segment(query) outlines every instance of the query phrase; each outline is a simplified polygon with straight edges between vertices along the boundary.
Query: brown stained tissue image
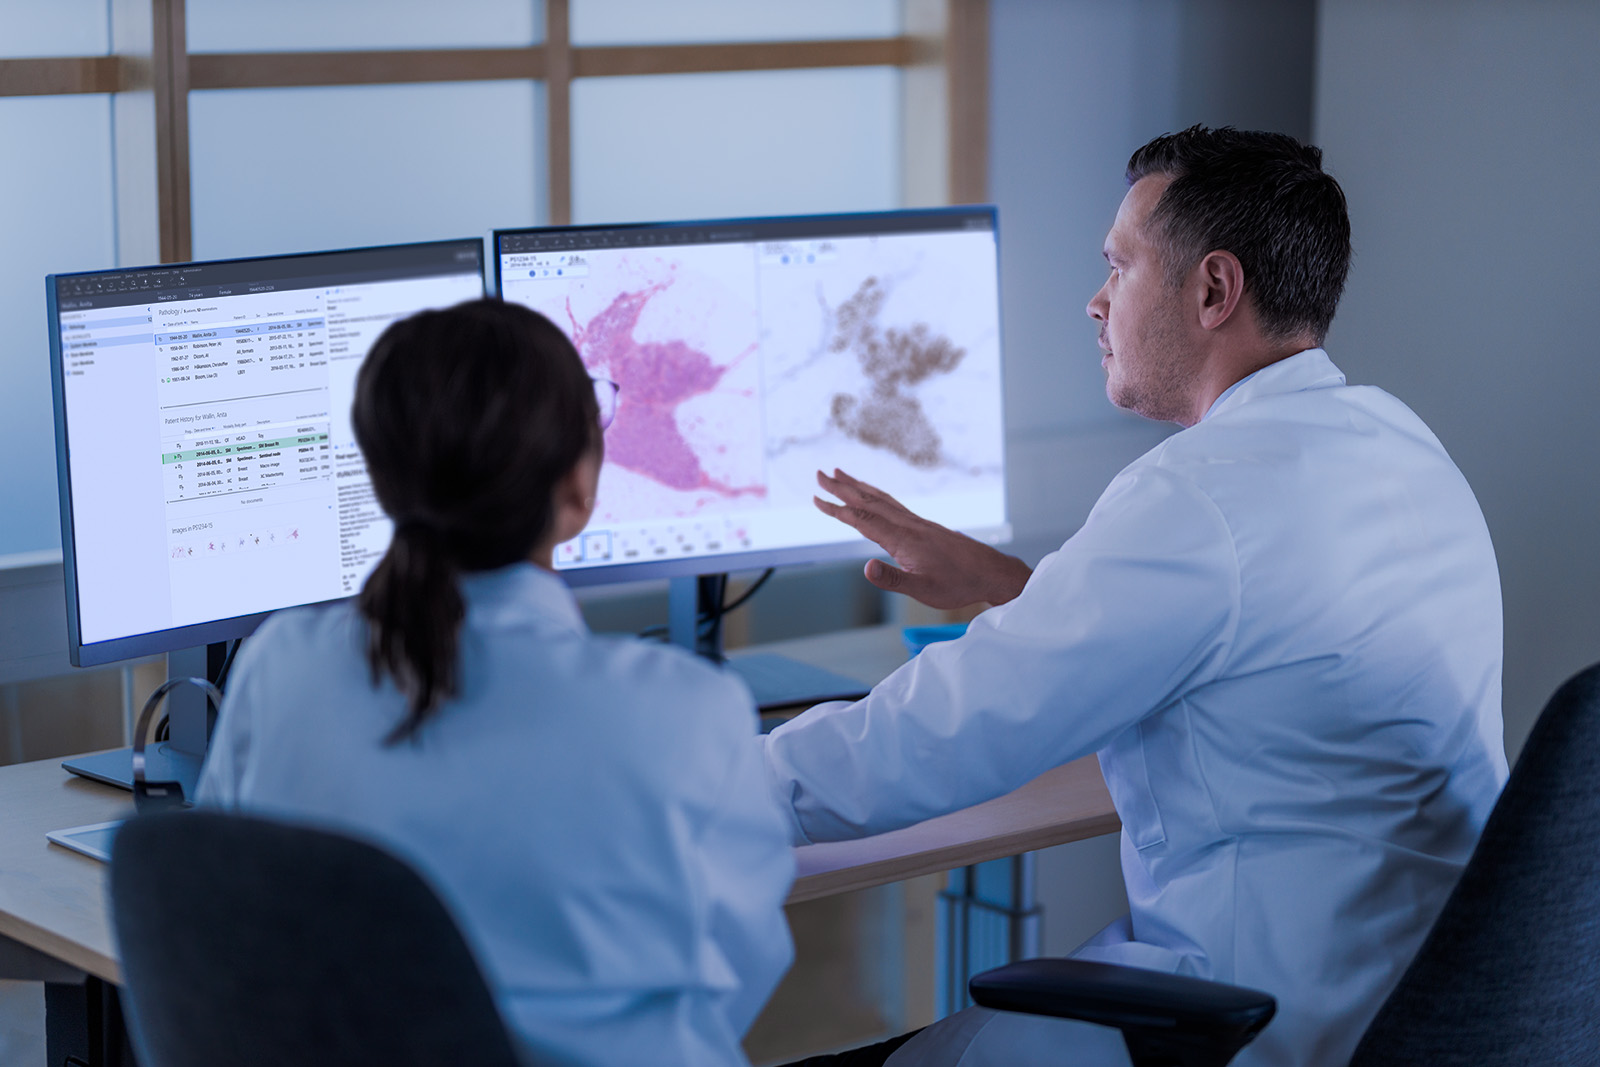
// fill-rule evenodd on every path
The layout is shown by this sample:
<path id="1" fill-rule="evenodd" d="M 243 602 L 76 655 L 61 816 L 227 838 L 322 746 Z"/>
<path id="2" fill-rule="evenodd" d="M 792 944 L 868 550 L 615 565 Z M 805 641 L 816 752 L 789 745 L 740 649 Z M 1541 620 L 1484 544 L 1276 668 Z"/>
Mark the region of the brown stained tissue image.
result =
<path id="1" fill-rule="evenodd" d="M 869 446 L 889 450 L 917 468 L 933 468 L 941 462 L 941 438 L 917 400 L 907 389 L 935 375 L 950 373 L 967 354 L 945 337 L 934 335 L 925 323 L 916 323 L 908 329 L 881 329 L 877 322 L 888 293 L 876 277 L 869 277 L 837 311 L 829 350 L 835 353 L 853 350 L 872 385 L 864 395 L 835 394 L 831 403 L 831 421 L 849 436 Z"/>

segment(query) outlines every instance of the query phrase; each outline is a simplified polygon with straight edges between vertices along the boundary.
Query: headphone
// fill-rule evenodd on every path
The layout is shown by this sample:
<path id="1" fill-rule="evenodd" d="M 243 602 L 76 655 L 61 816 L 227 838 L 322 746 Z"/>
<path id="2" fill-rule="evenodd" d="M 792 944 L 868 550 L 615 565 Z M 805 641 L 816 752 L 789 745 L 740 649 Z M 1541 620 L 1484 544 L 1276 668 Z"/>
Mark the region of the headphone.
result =
<path id="1" fill-rule="evenodd" d="M 182 785 L 177 781 L 147 781 L 145 749 L 147 733 L 155 712 L 164 698 L 173 690 L 182 685 L 193 685 L 201 688 L 211 706 L 220 712 L 223 692 L 215 685 L 198 677 L 178 677 L 168 679 L 153 692 L 142 709 L 134 733 L 134 745 L 132 754 L 133 790 L 136 810 L 140 813 L 163 810 L 177 810 L 193 806 L 193 801 L 184 797 Z"/>

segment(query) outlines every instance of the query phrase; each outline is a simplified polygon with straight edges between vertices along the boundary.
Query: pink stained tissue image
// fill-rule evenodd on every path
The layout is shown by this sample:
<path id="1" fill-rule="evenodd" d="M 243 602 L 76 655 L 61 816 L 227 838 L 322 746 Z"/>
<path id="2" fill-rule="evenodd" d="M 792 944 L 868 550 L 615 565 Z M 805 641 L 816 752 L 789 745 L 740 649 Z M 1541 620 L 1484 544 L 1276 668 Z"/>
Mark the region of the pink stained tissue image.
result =
<path id="1" fill-rule="evenodd" d="M 617 416 L 605 436 L 607 464 L 638 474 L 668 489 L 712 494 L 726 498 L 766 496 L 765 485 L 732 485 L 711 475 L 679 425 L 679 410 L 690 400 L 712 393 L 746 353 L 727 364 L 717 365 L 707 353 L 683 340 L 638 340 L 635 336 L 641 315 L 652 300 L 669 288 L 669 281 L 619 293 L 608 305 L 585 324 L 578 323 L 568 302 L 567 312 L 572 338 L 588 368 L 605 371 L 619 386 Z"/>

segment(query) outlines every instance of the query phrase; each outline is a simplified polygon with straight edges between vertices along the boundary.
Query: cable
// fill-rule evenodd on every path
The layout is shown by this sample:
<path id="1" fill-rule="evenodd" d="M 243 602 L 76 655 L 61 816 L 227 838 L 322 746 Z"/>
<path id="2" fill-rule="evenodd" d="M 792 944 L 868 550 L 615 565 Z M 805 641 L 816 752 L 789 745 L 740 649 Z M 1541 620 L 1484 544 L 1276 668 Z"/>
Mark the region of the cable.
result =
<path id="1" fill-rule="evenodd" d="M 725 615 L 744 605 L 775 573 L 775 568 L 768 567 L 758 579 L 754 582 L 734 601 L 721 607 L 720 614 Z"/>
<path id="2" fill-rule="evenodd" d="M 715 579 L 720 585 L 711 599 L 717 606 L 708 612 L 696 616 L 696 634 L 702 638 L 714 635 L 724 616 L 746 604 L 775 573 L 775 568 L 769 567 L 745 590 L 731 604 L 724 601 L 729 580 L 726 574 L 705 577 Z M 667 625 L 656 624 L 638 631 L 636 636 L 646 639 L 665 639 L 670 630 Z"/>
<path id="3" fill-rule="evenodd" d="M 243 638 L 239 638 L 234 640 L 213 682 L 219 690 L 225 692 L 225 685 L 235 658 L 242 644 Z"/>
<path id="4" fill-rule="evenodd" d="M 702 598 L 715 606 L 704 614 L 697 616 L 697 632 L 704 636 L 714 633 L 720 626 L 722 617 L 725 612 L 723 606 L 727 585 L 727 574 L 722 574 L 703 576 L 698 581 L 710 583 L 709 594 Z"/>
<path id="5" fill-rule="evenodd" d="M 227 652 L 215 678 L 212 682 L 220 690 L 224 690 L 225 684 L 235 658 L 242 644 L 243 638 L 234 640 Z M 163 715 L 156 725 L 153 740 L 157 742 L 170 741 L 170 713 Z"/>

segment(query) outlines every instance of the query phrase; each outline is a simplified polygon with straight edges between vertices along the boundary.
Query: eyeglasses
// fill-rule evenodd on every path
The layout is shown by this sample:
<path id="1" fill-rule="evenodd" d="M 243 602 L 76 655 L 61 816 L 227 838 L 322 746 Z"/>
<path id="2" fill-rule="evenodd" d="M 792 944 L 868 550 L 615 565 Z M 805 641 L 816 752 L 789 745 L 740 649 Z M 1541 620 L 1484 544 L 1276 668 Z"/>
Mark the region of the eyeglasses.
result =
<path id="1" fill-rule="evenodd" d="M 603 431 L 609 427 L 615 418 L 620 387 L 616 382 L 609 379 L 596 377 L 592 379 L 596 401 L 598 406 L 598 418 L 599 426 Z"/>

